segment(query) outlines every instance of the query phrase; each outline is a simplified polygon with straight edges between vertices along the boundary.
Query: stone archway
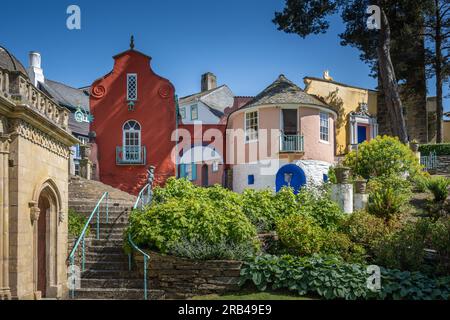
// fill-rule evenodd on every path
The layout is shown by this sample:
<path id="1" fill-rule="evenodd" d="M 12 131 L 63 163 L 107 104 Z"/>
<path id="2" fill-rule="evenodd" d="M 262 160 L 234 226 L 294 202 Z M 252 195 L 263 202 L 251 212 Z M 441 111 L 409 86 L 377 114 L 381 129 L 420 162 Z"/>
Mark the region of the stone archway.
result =
<path id="1" fill-rule="evenodd" d="M 49 180 L 42 184 L 40 188 L 36 189 L 33 203 L 35 207 L 34 224 L 33 222 L 34 242 L 33 247 L 34 263 L 33 270 L 35 291 L 40 292 L 42 297 L 53 298 L 58 297 L 60 291 L 58 285 L 60 279 L 58 279 L 58 238 L 59 234 L 58 230 L 59 224 L 60 201 L 59 192 L 55 184 Z"/>

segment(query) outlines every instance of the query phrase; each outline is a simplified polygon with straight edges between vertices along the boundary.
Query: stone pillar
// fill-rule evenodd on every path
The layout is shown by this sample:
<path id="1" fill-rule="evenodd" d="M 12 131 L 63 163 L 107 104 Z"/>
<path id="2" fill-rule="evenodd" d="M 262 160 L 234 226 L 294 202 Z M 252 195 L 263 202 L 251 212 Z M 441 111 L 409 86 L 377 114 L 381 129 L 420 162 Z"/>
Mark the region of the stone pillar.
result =
<path id="1" fill-rule="evenodd" d="M 9 285 L 9 171 L 8 161 L 10 141 L 9 136 L 0 134 L 0 300 L 7 300 L 11 299 L 11 293 Z"/>
<path id="2" fill-rule="evenodd" d="M 353 213 L 353 184 L 333 184 L 332 187 L 332 199 L 336 202 L 337 202 L 340 207 L 345 213 L 349 214 Z"/>
<path id="3" fill-rule="evenodd" d="M 80 151 L 82 158 L 80 161 L 80 176 L 85 179 L 90 180 L 92 179 L 92 161 L 89 159 L 90 155 L 90 147 L 86 145 L 82 145 L 81 147 L 80 145 Z"/>
<path id="4" fill-rule="evenodd" d="M 368 205 L 369 195 L 367 194 L 354 193 L 354 209 L 355 211 L 360 210 L 366 210 Z"/>

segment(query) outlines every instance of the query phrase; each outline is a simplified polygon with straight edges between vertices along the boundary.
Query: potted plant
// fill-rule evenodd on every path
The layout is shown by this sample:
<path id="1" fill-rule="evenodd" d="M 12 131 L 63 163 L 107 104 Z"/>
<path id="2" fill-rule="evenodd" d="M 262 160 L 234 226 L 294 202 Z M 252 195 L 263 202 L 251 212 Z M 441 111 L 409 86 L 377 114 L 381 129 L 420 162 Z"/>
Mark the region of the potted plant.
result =
<path id="1" fill-rule="evenodd" d="M 350 173 L 351 169 L 342 165 L 337 165 L 339 166 L 336 166 L 334 170 L 335 170 L 336 179 L 338 184 L 348 183 L 350 179 Z"/>
<path id="2" fill-rule="evenodd" d="M 365 194 L 367 189 L 367 180 L 360 176 L 357 176 L 354 181 L 355 185 L 355 193 L 360 194 Z"/>
<path id="3" fill-rule="evenodd" d="M 410 143 L 410 147 L 413 152 L 416 153 L 419 151 L 419 142 L 415 139 L 413 139 Z"/>

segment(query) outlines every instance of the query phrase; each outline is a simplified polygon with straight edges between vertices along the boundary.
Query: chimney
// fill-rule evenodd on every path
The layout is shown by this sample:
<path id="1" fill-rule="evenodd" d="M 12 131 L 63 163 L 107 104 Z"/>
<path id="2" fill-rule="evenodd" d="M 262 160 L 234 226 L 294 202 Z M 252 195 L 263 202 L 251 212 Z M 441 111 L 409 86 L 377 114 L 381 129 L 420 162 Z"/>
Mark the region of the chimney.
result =
<path id="1" fill-rule="evenodd" d="M 36 52 L 30 52 L 29 55 L 29 65 L 28 74 L 32 83 L 37 87 L 37 86 L 39 82 L 43 83 L 45 82 L 45 78 L 41 66 L 41 57 L 40 53 Z"/>
<path id="2" fill-rule="evenodd" d="M 209 72 L 204 74 L 203 74 L 201 78 L 201 90 L 202 92 L 217 88 L 217 78 L 213 73 Z"/>

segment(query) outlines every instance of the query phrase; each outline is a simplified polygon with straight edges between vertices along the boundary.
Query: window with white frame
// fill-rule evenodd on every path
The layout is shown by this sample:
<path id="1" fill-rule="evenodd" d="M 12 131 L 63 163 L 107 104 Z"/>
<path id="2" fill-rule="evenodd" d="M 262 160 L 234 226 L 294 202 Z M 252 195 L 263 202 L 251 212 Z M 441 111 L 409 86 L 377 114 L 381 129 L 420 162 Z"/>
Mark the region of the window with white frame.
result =
<path id="1" fill-rule="evenodd" d="M 214 172 L 218 172 L 219 170 L 219 163 L 218 161 L 214 161 L 212 164 L 212 171 Z"/>
<path id="2" fill-rule="evenodd" d="M 192 105 L 191 108 L 191 120 L 198 120 L 198 105 Z"/>
<path id="3" fill-rule="evenodd" d="M 329 142 L 329 114 L 324 112 L 321 112 L 320 115 L 320 140 L 324 141 Z"/>
<path id="4" fill-rule="evenodd" d="M 257 110 L 252 112 L 247 112 L 245 115 L 245 134 L 246 142 L 258 140 L 258 114 Z"/>
<path id="5" fill-rule="evenodd" d="M 137 87 L 138 83 L 137 78 L 137 74 L 127 74 L 127 101 L 137 101 Z"/>
<path id="6" fill-rule="evenodd" d="M 180 115 L 182 119 L 185 119 L 186 117 L 186 109 L 185 107 L 181 107 L 180 110 Z"/>
<path id="7" fill-rule="evenodd" d="M 81 150 L 80 146 L 85 145 L 87 145 L 89 143 L 89 139 L 87 137 L 79 136 L 77 137 L 80 142 L 80 144 L 77 144 L 75 147 L 75 154 L 74 158 L 77 159 L 81 159 Z"/>
<path id="8" fill-rule="evenodd" d="M 139 161 L 141 157 L 141 127 L 139 123 L 133 120 L 125 122 L 123 129 L 123 156 L 124 160 L 131 161 Z"/>

